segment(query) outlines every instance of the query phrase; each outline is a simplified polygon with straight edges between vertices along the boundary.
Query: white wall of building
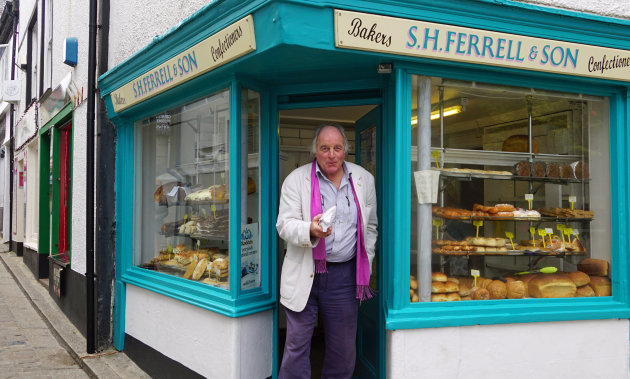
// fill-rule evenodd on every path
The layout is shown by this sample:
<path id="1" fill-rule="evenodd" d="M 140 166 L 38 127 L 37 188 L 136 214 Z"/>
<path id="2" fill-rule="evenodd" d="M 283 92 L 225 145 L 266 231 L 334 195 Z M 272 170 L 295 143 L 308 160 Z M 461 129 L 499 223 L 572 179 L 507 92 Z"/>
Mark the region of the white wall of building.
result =
<path id="1" fill-rule="evenodd" d="M 520 2 L 569 10 L 580 12 L 589 13 L 609 17 L 626 19 L 630 19 L 630 5 L 627 0 L 596 0 L 586 1 L 564 0 L 528 0 Z"/>
<path id="2" fill-rule="evenodd" d="M 126 298 L 125 327 L 126 333 L 165 355 L 204 376 L 210 378 L 257 379 L 271 377 L 273 316 L 272 310 L 244 317 L 232 318 L 199 308 L 132 285 L 127 285 Z"/>
<path id="3" fill-rule="evenodd" d="M 481 378 L 488 379 L 499 378 L 522 379 L 537 378 L 629 378 L 628 320 L 603 320 L 472 326 L 389 331 L 387 335 L 387 377 L 400 379 L 407 378 Z"/>

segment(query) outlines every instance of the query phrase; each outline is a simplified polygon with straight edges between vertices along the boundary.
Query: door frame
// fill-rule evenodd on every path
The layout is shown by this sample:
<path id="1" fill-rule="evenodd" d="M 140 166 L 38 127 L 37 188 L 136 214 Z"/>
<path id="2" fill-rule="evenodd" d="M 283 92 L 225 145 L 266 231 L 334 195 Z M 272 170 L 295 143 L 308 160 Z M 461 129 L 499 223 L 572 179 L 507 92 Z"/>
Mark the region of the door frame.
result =
<path id="1" fill-rule="evenodd" d="M 271 225 L 276 225 L 280 194 L 279 171 L 280 138 L 279 133 L 279 114 L 281 110 L 367 105 L 380 106 L 380 130 L 377 130 L 377 136 L 382 137 L 387 114 L 388 103 L 386 95 L 389 89 L 387 79 L 372 81 L 364 81 L 357 83 L 324 83 L 316 85 L 302 85 L 276 88 L 271 94 L 268 134 L 271 145 L 270 153 L 271 175 L 271 204 L 270 221 Z M 277 377 L 279 368 L 279 343 L 278 338 L 280 305 L 279 298 L 280 269 L 278 265 L 278 250 L 280 239 L 276 233 L 276 238 L 271 238 L 271 247 L 272 265 L 271 269 L 273 294 L 276 302 L 273 319 L 273 348 L 272 377 Z M 384 378 L 386 369 L 385 352 L 386 348 L 385 329 L 385 291 L 381 291 L 379 310 L 381 314 L 379 329 L 379 348 L 380 370 L 378 377 Z M 378 219 L 381 220 L 382 199 L 387 186 L 383 186 L 383 180 L 379 179 L 377 184 L 378 202 Z M 379 152 L 377 170 L 377 175 L 386 163 L 384 159 L 383 148 L 383 138 L 379 138 L 377 148 Z M 383 262 L 387 260 L 382 258 L 378 260 L 377 275 L 379 289 L 383 289 L 383 282 L 385 272 Z M 380 236 L 382 228 L 379 221 L 379 237 L 377 241 L 378 251 L 385 256 L 383 240 Z"/>

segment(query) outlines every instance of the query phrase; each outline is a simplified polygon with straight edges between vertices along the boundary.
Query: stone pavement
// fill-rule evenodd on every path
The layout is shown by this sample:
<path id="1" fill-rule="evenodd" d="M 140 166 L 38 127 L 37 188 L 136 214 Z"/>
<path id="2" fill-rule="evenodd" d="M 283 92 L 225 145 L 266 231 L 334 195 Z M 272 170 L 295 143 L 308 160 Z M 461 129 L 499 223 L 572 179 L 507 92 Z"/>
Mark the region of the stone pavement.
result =
<path id="1" fill-rule="evenodd" d="M 19 256 L 7 251 L 6 245 L 0 243 L 0 378 L 144 378 L 150 377 L 136 365 L 122 352 L 111 350 L 90 355 L 86 353 L 86 340 L 57 306 L 42 283 L 38 282 Z"/>

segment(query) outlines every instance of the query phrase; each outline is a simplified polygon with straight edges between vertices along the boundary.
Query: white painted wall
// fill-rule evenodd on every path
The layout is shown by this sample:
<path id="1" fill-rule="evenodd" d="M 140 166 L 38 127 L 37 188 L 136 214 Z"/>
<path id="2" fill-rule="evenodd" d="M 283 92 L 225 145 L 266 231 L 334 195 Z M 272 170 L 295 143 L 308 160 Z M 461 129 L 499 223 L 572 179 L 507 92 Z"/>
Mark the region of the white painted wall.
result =
<path id="1" fill-rule="evenodd" d="M 178 301 L 132 285 L 126 285 L 125 332 L 161 353 L 208 378 L 231 378 L 254 379 L 270 377 L 272 368 L 272 346 L 273 312 L 268 311 L 240 318 L 231 318 Z"/>
<path id="2" fill-rule="evenodd" d="M 626 0 L 594 0 L 586 1 L 564 0 L 526 0 L 518 2 L 528 3 L 562 9 L 594 14 L 609 17 L 626 19 L 630 19 L 630 3 Z"/>
<path id="3" fill-rule="evenodd" d="M 111 0 L 110 27 L 109 69 L 113 68 L 150 43 L 156 36 L 160 36 L 172 29 L 194 13 L 212 1 L 204 0 L 176 0 L 164 2 L 155 2 L 140 0 Z"/>
<path id="4" fill-rule="evenodd" d="M 388 331 L 387 377 L 399 379 L 408 378 L 439 378 L 443 379 L 458 378 L 510 379 L 581 378 L 629 378 L 628 320 L 602 320 L 458 327 Z"/>

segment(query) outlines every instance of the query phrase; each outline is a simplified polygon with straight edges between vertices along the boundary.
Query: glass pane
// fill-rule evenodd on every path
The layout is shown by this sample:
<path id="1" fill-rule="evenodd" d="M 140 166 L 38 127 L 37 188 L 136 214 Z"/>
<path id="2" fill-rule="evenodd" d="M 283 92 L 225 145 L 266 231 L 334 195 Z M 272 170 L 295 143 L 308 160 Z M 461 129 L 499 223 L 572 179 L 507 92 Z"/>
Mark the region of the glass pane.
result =
<path id="1" fill-rule="evenodd" d="M 496 299 L 599 296 L 610 296 L 612 292 L 610 277 L 611 249 L 609 193 L 610 195 L 609 99 L 579 94 L 550 92 L 531 88 L 518 88 L 437 78 L 414 77 L 411 135 L 412 197 L 410 234 L 411 238 L 411 279 L 410 298 L 411 302 Z M 428 191 L 414 183 L 416 172 L 430 164 L 432 171 L 441 173 L 433 188 L 438 188 L 435 202 L 418 205 L 417 187 L 424 193 Z M 417 105 L 430 102 L 431 113 L 419 114 Z M 431 221 L 423 211 L 429 205 L 433 207 Z M 423 125 L 430 128 L 431 134 L 419 133 Z"/>
<path id="2" fill-rule="evenodd" d="M 242 140 L 241 201 L 242 206 L 241 223 L 241 288 L 245 290 L 260 287 L 261 272 L 260 267 L 260 139 L 260 94 L 243 88 L 241 100 L 242 106 Z"/>
<path id="3" fill-rule="evenodd" d="M 141 267 L 227 289 L 229 282 L 229 164 L 229 91 L 225 90 L 208 97 L 137 122 L 135 126 L 135 135 L 134 232 L 134 264 Z"/>

